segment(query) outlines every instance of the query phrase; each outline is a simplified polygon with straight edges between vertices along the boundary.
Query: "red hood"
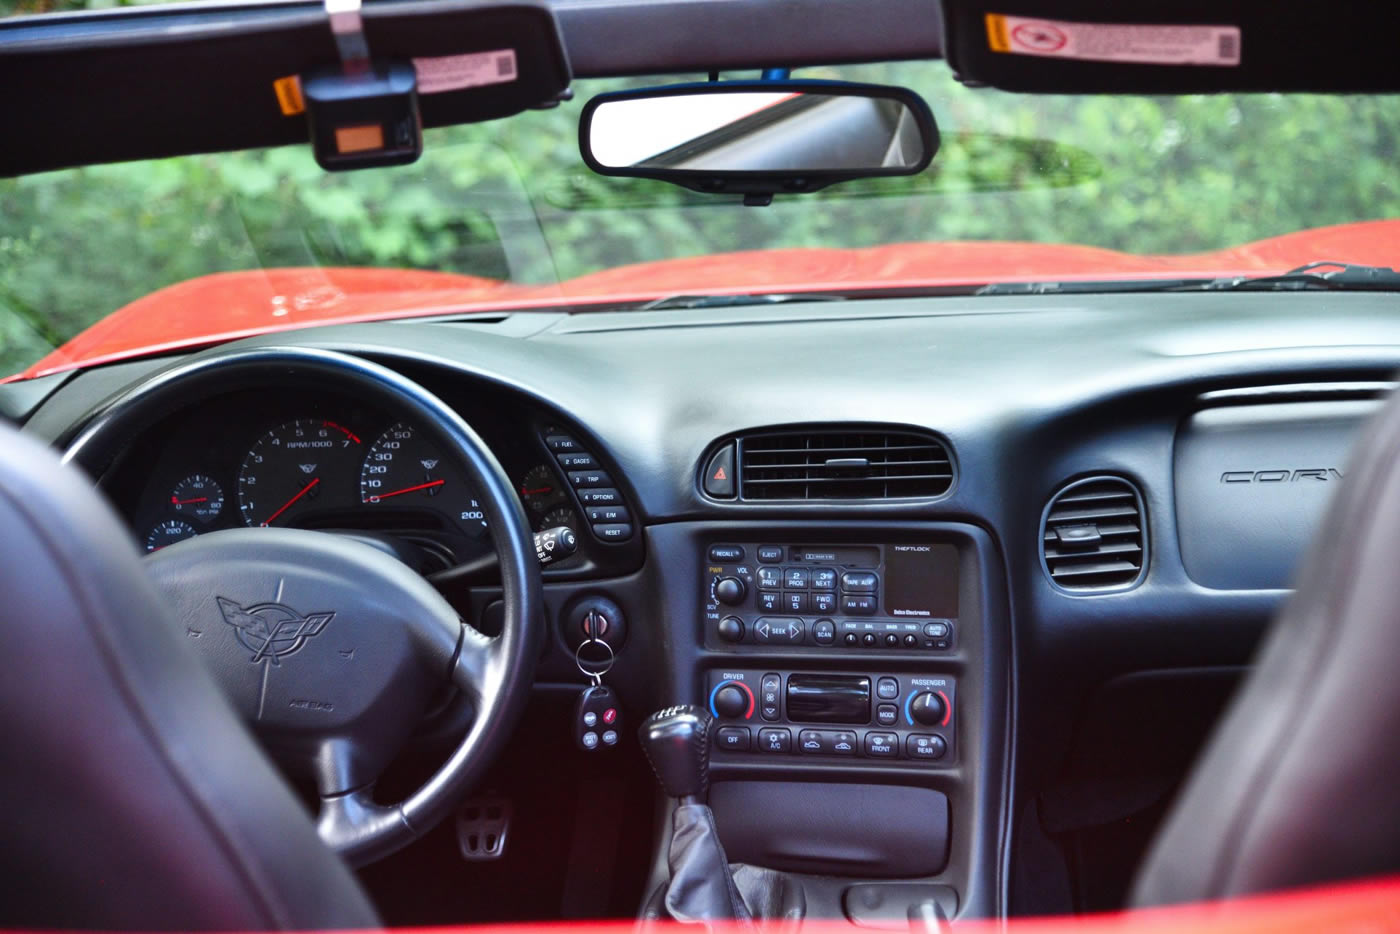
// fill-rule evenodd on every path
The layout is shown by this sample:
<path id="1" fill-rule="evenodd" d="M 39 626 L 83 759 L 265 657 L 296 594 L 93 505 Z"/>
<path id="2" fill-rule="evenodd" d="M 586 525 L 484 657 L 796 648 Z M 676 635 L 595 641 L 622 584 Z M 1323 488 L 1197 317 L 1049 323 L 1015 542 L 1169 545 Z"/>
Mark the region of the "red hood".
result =
<path id="1" fill-rule="evenodd" d="M 1205 254 L 1137 255 L 1086 246 L 1016 242 L 906 243 L 860 249 L 819 248 L 751 251 L 674 259 L 613 268 L 550 286 L 526 286 L 480 277 L 400 269 L 290 268 L 211 274 L 164 288 L 131 303 L 99 321 L 14 378 L 29 378 L 87 365 L 321 324 L 562 305 L 626 303 L 685 293 L 788 292 L 935 287 L 1023 280 L 1232 276 L 1276 273 L 1320 258 L 1390 266 L 1400 260 L 1400 220 L 1379 220 L 1306 230 Z"/>

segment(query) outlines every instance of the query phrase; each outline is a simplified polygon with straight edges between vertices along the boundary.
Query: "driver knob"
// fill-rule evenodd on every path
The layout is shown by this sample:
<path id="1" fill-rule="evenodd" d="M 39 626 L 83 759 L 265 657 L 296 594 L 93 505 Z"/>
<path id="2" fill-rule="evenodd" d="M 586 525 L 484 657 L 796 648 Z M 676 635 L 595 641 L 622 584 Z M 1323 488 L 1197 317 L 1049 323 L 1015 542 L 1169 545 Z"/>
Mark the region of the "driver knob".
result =
<path id="1" fill-rule="evenodd" d="M 680 705 L 659 710 L 646 719 L 639 728 L 640 743 L 665 794 L 676 799 L 694 798 L 703 800 L 708 788 L 708 765 L 711 735 L 714 721 L 709 713 L 694 705 Z"/>

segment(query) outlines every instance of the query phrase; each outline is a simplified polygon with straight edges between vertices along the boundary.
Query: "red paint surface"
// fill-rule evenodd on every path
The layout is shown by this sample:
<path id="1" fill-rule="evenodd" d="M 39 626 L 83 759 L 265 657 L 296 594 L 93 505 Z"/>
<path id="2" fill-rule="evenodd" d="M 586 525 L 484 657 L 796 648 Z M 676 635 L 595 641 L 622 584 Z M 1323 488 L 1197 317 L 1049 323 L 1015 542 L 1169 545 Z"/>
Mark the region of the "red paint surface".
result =
<path id="1" fill-rule="evenodd" d="M 243 337 L 332 323 L 568 305 L 603 305 L 645 301 L 674 294 L 907 289 L 1014 281 L 1262 275 L 1276 273 L 1318 259 L 1378 265 L 1400 264 L 1400 220 L 1380 220 L 1306 230 L 1205 254 L 1137 255 L 1086 246 L 1013 242 L 906 243 L 859 249 L 818 248 L 753 251 L 682 258 L 613 268 L 550 286 L 523 286 L 486 278 L 416 270 L 343 268 L 286 268 L 212 274 L 164 288 L 127 305 L 98 322 L 14 378 L 28 378 L 88 365 L 212 344 Z"/>
<path id="2" fill-rule="evenodd" d="M 1247 898 L 1127 912 L 998 921 L 960 921 L 953 926 L 954 934 L 1383 934 L 1400 933 L 1400 876 Z M 388 929 L 393 934 L 636 934 L 639 930 L 633 920 L 606 922 L 573 922 Z M 729 923 L 716 923 L 703 926 L 666 923 L 643 929 L 661 934 L 755 934 L 758 928 Z M 856 934 L 876 931 L 839 922 L 811 921 L 802 924 L 801 934 Z"/>

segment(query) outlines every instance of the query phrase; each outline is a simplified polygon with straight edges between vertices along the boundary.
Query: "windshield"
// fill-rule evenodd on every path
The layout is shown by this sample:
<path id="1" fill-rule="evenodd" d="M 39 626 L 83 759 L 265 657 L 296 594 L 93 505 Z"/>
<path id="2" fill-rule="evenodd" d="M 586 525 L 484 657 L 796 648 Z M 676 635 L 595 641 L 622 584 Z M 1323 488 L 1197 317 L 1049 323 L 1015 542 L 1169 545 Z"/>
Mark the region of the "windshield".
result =
<path id="1" fill-rule="evenodd" d="M 1276 95 L 1164 97 L 1030 96 L 963 87 L 941 61 L 803 70 L 799 75 L 909 86 L 930 102 L 943 140 L 930 168 L 916 177 L 864 180 L 754 208 L 651 181 L 593 176 L 581 161 L 576 140 L 580 109 L 592 94 L 670 80 L 577 81 L 572 102 L 500 121 L 426 131 L 423 159 L 409 166 L 341 174 L 322 172 L 305 146 L 95 167 L 0 181 L 0 375 L 20 372 L 87 327 L 156 290 L 213 273 L 294 268 L 298 279 L 266 278 L 255 284 L 267 314 L 291 324 L 482 307 L 549 306 L 585 300 L 640 303 L 671 295 L 929 288 L 1010 280 L 1267 273 L 1316 259 L 1378 264 L 1400 260 L 1400 228 L 1383 225 L 1313 239 L 1258 242 L 1293 232 L 1400 216 L 1395 160 L 1400 148 L 1400 103 L 1393 97 Z M 261 325 L 230 291 L 191 291 L 182 309 L 185 330 L 225 336 Z M 420 270 L 443 275 L 374 279 L 340 274 L 343 268 Z M 169 332 L 153 327 L 145 347 L 172 345 Z M 378 297 L 355 304 L 357 290 Z"/>

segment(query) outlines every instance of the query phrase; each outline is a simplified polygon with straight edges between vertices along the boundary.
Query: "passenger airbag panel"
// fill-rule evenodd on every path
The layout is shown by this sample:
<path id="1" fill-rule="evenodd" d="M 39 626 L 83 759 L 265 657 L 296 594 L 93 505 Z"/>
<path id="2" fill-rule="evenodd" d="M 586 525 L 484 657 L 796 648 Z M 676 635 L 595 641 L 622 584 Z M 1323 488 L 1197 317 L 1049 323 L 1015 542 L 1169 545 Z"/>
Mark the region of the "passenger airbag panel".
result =
<path id="1" fill-rule="evenodd" d="M 1281 589 L 1291 586 L 1292 574 L 1319 525 L 1328 502 L 1344 476 L 1350 449 L 1362 422 L 1379 407 L 1375 400 L 1359 400 L 1246 405 L 1207 409 L 1189 417 L 1178 432 L 1175 461 L 1175 498 L 1181 557 L 1188 575 L 1200 585 L 1217 589 Z"/>

